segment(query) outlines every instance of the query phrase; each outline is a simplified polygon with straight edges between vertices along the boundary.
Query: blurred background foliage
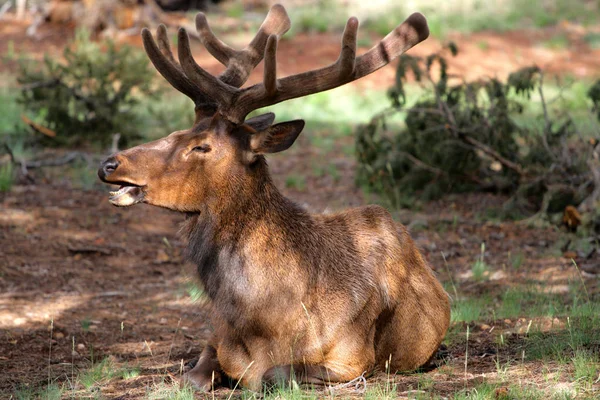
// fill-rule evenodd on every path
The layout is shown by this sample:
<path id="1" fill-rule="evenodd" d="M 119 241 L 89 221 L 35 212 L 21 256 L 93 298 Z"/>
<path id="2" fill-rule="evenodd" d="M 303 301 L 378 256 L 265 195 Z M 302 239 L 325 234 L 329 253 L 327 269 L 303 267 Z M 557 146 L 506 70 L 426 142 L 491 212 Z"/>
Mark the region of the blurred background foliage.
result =
<path id="1" fill-rule="evenodd" d="M 142 117 L 134 110 L 143 96 L 151 100 L 158 99 L 159 91 L 157 85 L 153 83 L 154 77 L 143 51 L 127 45 L 117 47 L 110 39 L 100 44 L 90 40 L 90 33 L 80 29 L 76 34 L 74 40 L 65 48 L 61 59 L 52 58 L 46 55 L 41 63 L 27 58 L 21 58 L 17 79 L 21 87 L 21 94 L 18 100 L 27 114 L 36 115 L 41 124 L 61 134 L 56 137 L 46 140 L 44 144 L 62 146 L 82 145 L 87 142 L 109 145 L 113 133 L 119 132 L 124 144 L 143 137 L 139 130 Z"/>

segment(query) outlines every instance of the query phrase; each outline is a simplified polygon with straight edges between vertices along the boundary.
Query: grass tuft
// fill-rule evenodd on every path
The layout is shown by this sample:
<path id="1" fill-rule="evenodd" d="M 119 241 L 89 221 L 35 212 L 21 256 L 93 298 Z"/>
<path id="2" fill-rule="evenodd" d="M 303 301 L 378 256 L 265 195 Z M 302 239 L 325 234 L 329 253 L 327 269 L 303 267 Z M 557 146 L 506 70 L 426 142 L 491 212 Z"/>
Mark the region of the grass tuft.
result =
<path id="1" fill-rule="evenodd" d="M 178 384 L 166 384 L 165 382 L 156 384 L 152 388 L 147 394 L 147 400 L 194 400 L 195 398 L 194 389 L 187 385 L 182 387 Z"/>
<path id="2" fill-rule="evenodd" d="M 473 278 L 476 281 L 481 281 L 485 279 L 489 274 L 489 266 L 485 263 L 484 259 L 485 251 L 485 243 L 481 243 L 481 250 L 480 255 L 476 262 L 473 264 L 471 269 Z"/>
<path id="3" fill-rule="evenodd" d="M 0 166 L 0 192 L 8 192 L 12 188 L 13 182 L 13 167 L 12 163 L 7 163 Z"/>
<path id="4" fill-rule="evenodd" d="M 51 383 L 50 385 L 38 389 L 34 389 L 30 387 L 21 387 L 14 391 L 12 398 L 16 400 L 32 400 L 36 399 L 53 400 L 59 400 L 63 398 L 63 393 L 64 391 L 62 387 L 55 383 Z"/>
<path id="5" fill-rule="evenodd" d="M 598 354 L 590 351 L 582 350 L 577 350 L 572 360 L 574 371 L 574 375 L 575 381 L 587 387 L 591 386 L 596 380 L 600 379 L 600 358 Z"/>
<path id="6" fill-rule="evenodd" d="M 79 375 L 79 381 L 88 391 L 95 387 L 100 386 L 104 383 L 119 375 L 119 371 L 109 357 L 95 364 L 89 369 Z"/>

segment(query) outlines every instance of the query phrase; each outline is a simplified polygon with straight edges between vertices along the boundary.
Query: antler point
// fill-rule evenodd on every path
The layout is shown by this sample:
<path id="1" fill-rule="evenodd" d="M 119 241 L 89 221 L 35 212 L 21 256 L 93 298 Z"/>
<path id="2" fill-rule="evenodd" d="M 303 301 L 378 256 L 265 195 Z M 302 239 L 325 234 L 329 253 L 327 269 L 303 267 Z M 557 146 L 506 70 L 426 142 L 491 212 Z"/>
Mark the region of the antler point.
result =
<path id="1" fill-rule="evenodd" d="M 206 14 L 202 12 L 198 12 L 195 17 L 196 21 L 197 24 L 202 23 L 203 25 L 206 24 L 207 20 Z"/>

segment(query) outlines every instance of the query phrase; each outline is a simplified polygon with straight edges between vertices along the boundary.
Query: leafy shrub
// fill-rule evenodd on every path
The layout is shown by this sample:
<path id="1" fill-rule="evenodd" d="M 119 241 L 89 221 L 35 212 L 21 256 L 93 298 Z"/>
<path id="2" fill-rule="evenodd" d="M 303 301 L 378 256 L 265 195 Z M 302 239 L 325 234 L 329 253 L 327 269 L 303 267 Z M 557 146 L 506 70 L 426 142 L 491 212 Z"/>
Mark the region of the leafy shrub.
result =
<path id="1" fill-rule="evenodd" d="M 589 143 L 578 136 L 570 116 L 549 116 L 543 93 L 543 72 L 536 66 L 521 69 L 510 75 L 506 84 L 494 78 L 468 82 L 449 79 L 446 58 L 449 54 L 455 56 L 458 50 L 454 44 L 450 44 L 441 51 L 425 58 L 403 55 L 398 66 L 395 85 L 388 91 L 391 107 L 374 117 L 369 124 L 357 130 L 358 182 L 383 195 L 397 206 L 413 205 L 417 199 L 427 200 L 440 197 L 443 193 L 482 190 L 515 194 L 505 207 L 513 211 L 525 212 L 544 211 L 553 212 L 562 211 L 567 204 L 577 205 L 592 192 L 593 186 L 587 162 L 593 151 Z M 541 97 L 543 114 L 536 117 L 542 127 L 524 127 L 516 121 L 524 113 L 526 103 L 537 89 Z M 429 84 L 430 89 L 408 108 L 404 86 L 410 72 L 418 82 Z M 400 112 L 406 113 L 405 126 L 399 128 L 388 126 L 389 117 Z M 592 87 L 589 96 L 598 91 Z"/>
<path id="2" fill-rule="evenodd" d="M 124 143 L 139 136 L 136 127 L 140 121 L 133 109 L 142 95 L 155 96 L 158 91 L 152 83 L 153 73 L 143 52 L 126 45 L 117 46 L 111 40 L 101 44 L 92 42 L 85 31 L 79 31 L 74 40 L 63 52 L 64 61 L 55 60 L 45 55 L 43 62 L 21 61 L 18 81 L 22 86 L 22 93 L 19 100 L 28 111 L 32 114 L 44 125 L 58 133 L 55 139 L 48 140 L 48 144 L 69 145 L 91 142 L 105 145 L 109 143 L 113 133 L 119 132 Z"/>

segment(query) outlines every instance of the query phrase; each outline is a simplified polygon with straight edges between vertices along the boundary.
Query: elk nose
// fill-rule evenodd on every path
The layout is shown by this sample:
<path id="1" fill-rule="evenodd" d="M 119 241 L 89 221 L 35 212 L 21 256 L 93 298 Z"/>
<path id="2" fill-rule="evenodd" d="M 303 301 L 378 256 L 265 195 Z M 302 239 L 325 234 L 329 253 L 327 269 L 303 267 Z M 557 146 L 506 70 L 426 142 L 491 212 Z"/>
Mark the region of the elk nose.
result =
<path id="1" fill-rule="evenodd" d="M 98 171 L 98 175 L 100 179 L 104 180 L 105 178 L 116 170 L 119 165 L 119 163 L 116 158 L 112 157 L 109 157 L 111 158 L 106 159 L 101 165 Z"/>

